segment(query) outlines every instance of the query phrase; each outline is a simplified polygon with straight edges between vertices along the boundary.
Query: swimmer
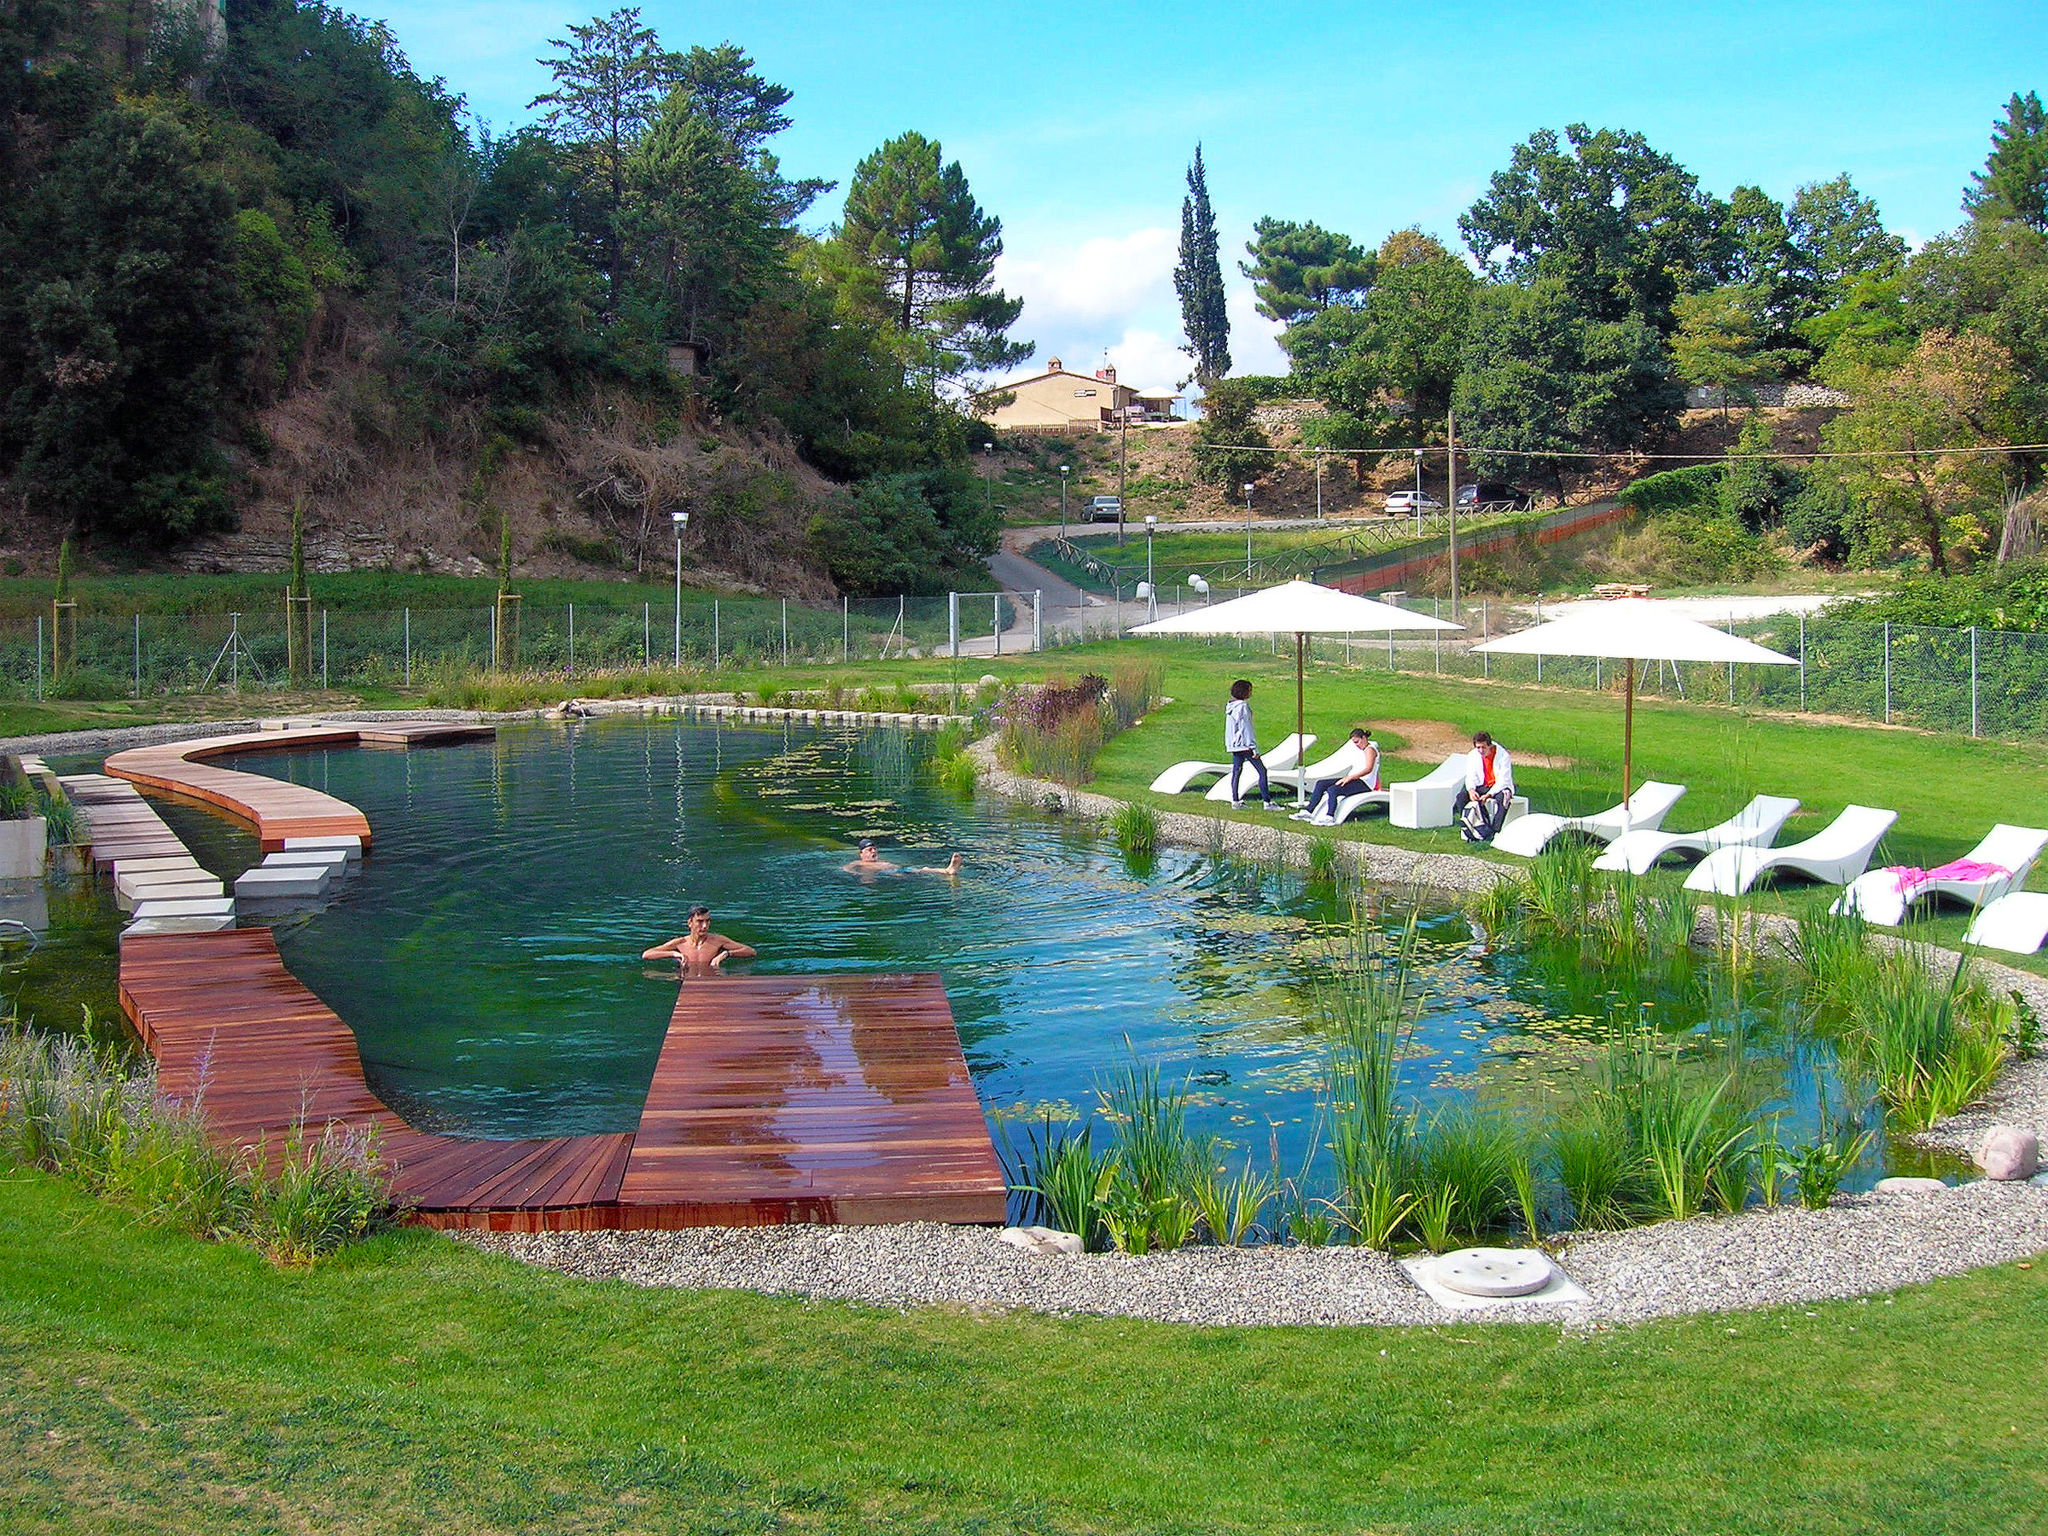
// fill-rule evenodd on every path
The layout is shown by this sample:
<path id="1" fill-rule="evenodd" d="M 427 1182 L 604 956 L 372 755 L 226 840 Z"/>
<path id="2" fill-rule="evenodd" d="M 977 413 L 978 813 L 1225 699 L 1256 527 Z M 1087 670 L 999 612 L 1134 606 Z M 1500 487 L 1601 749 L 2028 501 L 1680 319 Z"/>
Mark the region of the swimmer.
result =
<path id="1" fill-rule="evenodd" d="M 841 867 L 846 872 L 864 874 L 908 873 L 958 876 L 964 868 L 964 856 L 956 851 L 945 866 L 905 868 L 881 858 L 872 839 L 862 839 L 856 859 Z"/>
<path id="2" fill-rule="evenodd" d="M 674 958 L 688 969 L 717 969 L 729 958 L 747 959 L 756 958 L 757 950 L 711 930 L 709 908 L 698 904 L 689 915 L 688 933 L 643 951 L 642 960 Z"/>

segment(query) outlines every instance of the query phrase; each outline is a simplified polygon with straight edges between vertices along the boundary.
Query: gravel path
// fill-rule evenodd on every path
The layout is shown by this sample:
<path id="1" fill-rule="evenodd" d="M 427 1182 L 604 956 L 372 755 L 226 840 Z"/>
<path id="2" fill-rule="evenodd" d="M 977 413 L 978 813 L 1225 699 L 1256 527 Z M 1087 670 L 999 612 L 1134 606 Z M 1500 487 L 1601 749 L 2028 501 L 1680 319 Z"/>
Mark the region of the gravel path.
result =
<path id="1" fill-rule="evenodd" d="M 1578 1237 L 1563 1248 L 1560 1265 L 1592 1298 L 1584 1304 L 1452 1312 L 1429 1300 L 1383 1253 L 1347 1248 L 1193 1248 L 1152 1256 L 1038 1256 L 1011 1247 L 989 1230 L 941 1226 L 727 1228 L 638 1233 L 456 1234 L 476 1247 L 586 1278 L 617 1278 L 636 1285 L 736 1289 L 906 1308 L 924 1305 L 1125 1317 L 1207 1325 L 1403 1325 L 1543 1320 L 1581 1326 L 1867 1295 L 2048 1251 L 2048 1187 L 1977 1182 L 1931 1196 L 1859 1196 L 1818 1211 L 1781 1207 Z"/>

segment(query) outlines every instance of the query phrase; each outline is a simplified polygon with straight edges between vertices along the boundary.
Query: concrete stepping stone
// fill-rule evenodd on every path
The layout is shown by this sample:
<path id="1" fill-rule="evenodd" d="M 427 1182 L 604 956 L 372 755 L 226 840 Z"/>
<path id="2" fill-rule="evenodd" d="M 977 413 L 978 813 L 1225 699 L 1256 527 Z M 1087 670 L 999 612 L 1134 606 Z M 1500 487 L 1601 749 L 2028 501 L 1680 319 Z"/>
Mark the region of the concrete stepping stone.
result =
<path id="1" fill-rule="evenodd" d="M 361 860 L 363 852 L 361 837 L 350 834 L 288 837 L 284 840 L 282 852 L 293 852 L 312 850 L 326 851 L 338 849 L 346 853 L 351 861 Z"/>
<path id="2" fill-rule="evenodd" d="M 332 878 L 327 866 L 274 866 L 267 863 L 250 868 L 236 879 L 235 890 L 238 899 L 274 900 L 320 897 L 326 890 Z"/>
<path id="3" fill-rule="evenodd" d="M 1439 1256 L 1432 1271 L 1440 1284 L 1463 1294 L 1487 1298 L 1504 1298 L 1528 1295 L 1543 1289 L 1552 1279 L 1556 1268 L 1546 1255 L 1536 1250 L 1473 1248 Z"/>
<path id="4" fill-rule="evenodd" d="M 216 916 L 159 917 L 139 919 L 130 923 L 122 930 L 122 937 L 171 934 L 207 933 L 223 931 L 234 927 L 236 920 L 233 915 Z"/>
<path id="5" fill-rule="evenodd" d="M 346 874 L 350 860 L 345 850 L 296 849 L 267 855 L 262 862 L 262 868 L 297 867 L 326 869 L 332 878 L 340 878 Z"/>
<path id="6" fill-rule="evenodd" d="M 138 904 L 133 913 L 134 921 L 164 918 L 197 917 L 234 917 L 235 903 L 232 897 L 221 896 L 214 898 L 162 899 Z"/>
<path id="7" fill-rule="evenodd" d="M 201 867 L 196 859 L 188 853 L 175 855 L 126 856 L 116 858 L 112 863 L 111 868 L 117 882 L 122 875 L 177 869 L 196 869 Z"/>
<path id="8" fill-rule="evenodd" d="M 126 897 L 133 901 L 136 891 L 155 886 L 198 883 L 208 881 L 218 883 L 217 878 L 196 863 L 165 864 L 159 868 L 138 870 L 126 869 L 117 870 L 114 883 L 117 897 Z"/>
<path id="9" fill-rule="evenodd" d="M 116 901 L 117 909 L 131 911 L 150 901 L 201 898 L 217 898 L 226 895 L 221 881 L 209 874 L 187 879 L 170 878 L 138 882 L 124 892 L 117 892 Z"/>

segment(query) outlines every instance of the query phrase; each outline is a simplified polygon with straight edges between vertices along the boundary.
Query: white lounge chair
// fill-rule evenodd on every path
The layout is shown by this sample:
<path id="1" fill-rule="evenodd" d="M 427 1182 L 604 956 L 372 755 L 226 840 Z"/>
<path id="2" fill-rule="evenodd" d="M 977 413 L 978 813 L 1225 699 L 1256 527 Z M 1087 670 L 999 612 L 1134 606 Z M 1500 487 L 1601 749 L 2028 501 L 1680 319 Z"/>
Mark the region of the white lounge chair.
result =
<path id="1" fill-rule="evenodd" d="M 2011 892 L 1992 901 L 1977 914 L 1965 936 L 1964 943 L 2020 954 L 2036 954 L 2048 938 L 2048 892 Z"/>
<path id="2" fill-rule="evenodd" d="M 1801 842 L 1777 850 L 1746 846 L 1721 848 L 1709 854 L 1684 882 L 1688 890 L 1728 896 L 1743 894 L 1764 872 L 1790 867 L 1826 883 L 1845 884 L 1864 872 L 1878 843 L 1898 817 L 1896 812 L 1850 804 L 1821 832 Z"/>
<path id="3" fill-rule="evenodd" d="M 2022 886 L 2048 840 L 2048 831 L 1998 824 L 1958 863 L 1984 866 L 2004 872 L 1972 878 L 1962 874 L 1945 878 L 1925 878 L 1936 871 L 1875 870 L 1857 877 L 1831 909 L 1837 912 L 1856 912 L 1872 923 L 1893 927 L 1902 923 L 1910 906 L 1924 897 L 1950 896 L 1979 908 Z"/>
<path id="4" fill-rule="evenodd" d="M 1370 808 L 1389 806 L 1395 790 L 1408 785 L 1384 785 L 1381 789 L 1343 797 L 1339 801 L 1331 825 L 1341 824 L 1357 813 Z M 1409 781 L 1409 784 L 1427 784 L 1440 780 L 1453 784 L 1461 782 L 1466 754 L 1458 753 L 1451 756 L 1421 780 Z M 1317 770 L 1327 764 L 1308 770 L 1311 784 L 1319 777 Z M 1381 760 L 1383 769 L 1387 760 L 1383 755 Z"/>
<path id="5" fill-rule="evenodd" d="M 1459 789 L 1463 786 L 1469 754 L 1462 752 L 1452 755 L 1421 779 L 1391 786 L 1386 793 L 1390 825 L 1407 828 L 1432 828 L 1452 826 L 1454 802 Z M 1503 825 L 1517 821 L 1529 813 L 1530 803 L 1527 797 L 1518 795 L 1512 800 Z M 1369 795 L 1345 803 L 1352 805 L 1372 801 Z"/>
<path id="6" fill-rule="evenodd" d="M 1635 828 L 1615 839 L 1594 862 L 1593 868 L 1639 875 L 1648 871 L 1667 853 L 1687 853 L 1705 855 L 1723 847 L 1769 847 L 1799 804 L 1796 798 L 1757 795 L 1734 817 L 1706 830 L 1694 832 L 1673 832 L 1648 828 Z"/>
<path id="7" fill-rule="evenodd" d="M 1546 813 L 1525 816 L 1502 827 L 1492 844 L 1497 850 L 1533 858 L 1555 837 L 1573 831 L 1607 844 L 1631 828 L 1656 828 L 1687 790 L 1685 786 L 1650 780 L 1638 785 L 1625 802 L 1590 816 L 1570 817 Z"/>
<path id="8" fill-rule="evenodd" d="M 1178 794 L 1191 789 L 1199 778 L 1228 775 L 1231 764 L 1197 760 L 1190 760 L 1174 764 L 1155 777 L 1150 786 L 1153 793 Z M 1293 768 L 1306 748 L 1312 746 L 1317 738 L 1311 733 L 1300 739 L 1291 734 L 1264 757 L 1270 774 L 1275 767 Z M 1229 799 L 1227 791 L 1220 798 Z"/>

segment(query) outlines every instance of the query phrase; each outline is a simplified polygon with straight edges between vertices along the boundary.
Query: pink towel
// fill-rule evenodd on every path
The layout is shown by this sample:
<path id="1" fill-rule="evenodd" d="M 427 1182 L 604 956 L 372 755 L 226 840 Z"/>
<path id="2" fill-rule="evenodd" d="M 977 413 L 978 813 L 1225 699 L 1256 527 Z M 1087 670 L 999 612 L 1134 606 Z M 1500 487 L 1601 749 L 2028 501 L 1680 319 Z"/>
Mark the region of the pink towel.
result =
<path id="1" fill-rule="evenodd" d="M 1903 866 L 1888 868 L 1882 872 L 1892 876 L 1901 895 L 1908 900 L 1931 883 L 1938 881 L 1983 882 L 2011 876 L 2011 870 L 1994 864 L 1966 859 L 1959 859 L 1931 870 Z"/>

